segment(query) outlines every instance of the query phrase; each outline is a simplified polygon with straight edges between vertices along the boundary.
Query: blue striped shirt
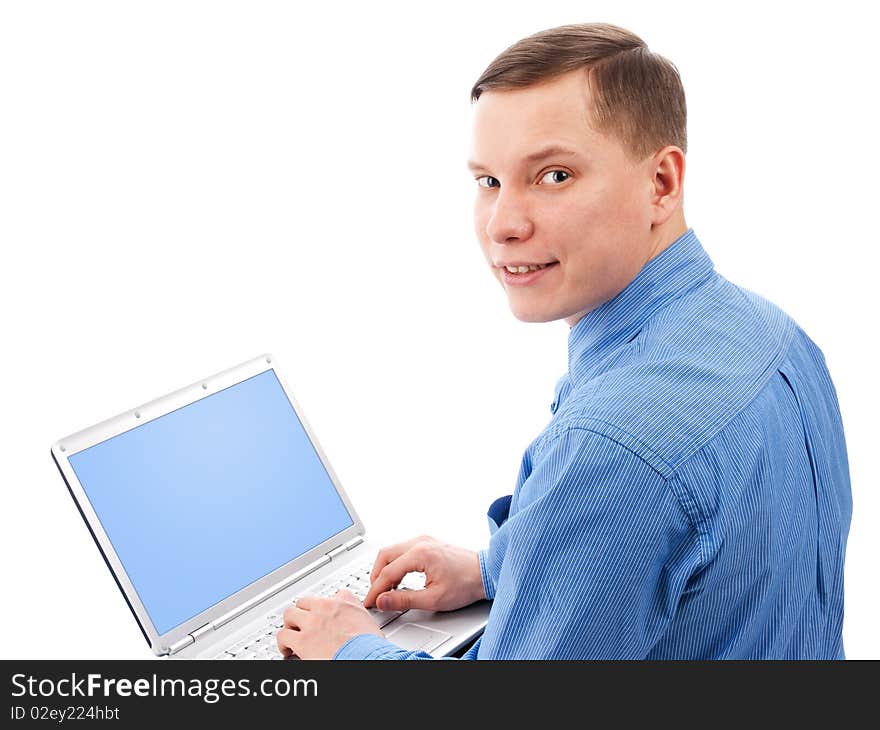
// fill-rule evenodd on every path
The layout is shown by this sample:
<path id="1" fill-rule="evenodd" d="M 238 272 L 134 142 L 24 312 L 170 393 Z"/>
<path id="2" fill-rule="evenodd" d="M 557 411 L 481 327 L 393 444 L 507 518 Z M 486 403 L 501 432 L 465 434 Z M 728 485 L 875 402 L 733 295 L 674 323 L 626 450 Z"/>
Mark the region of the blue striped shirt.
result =
<path id="1" fill-rule="evenodd" d="M 846 447 L 836 394 L 821 351 L 795 322 L 774 304 L 720 276 L 691 228 L 646 265 L 620 294 L 583 317 L 569 332 L 569 371 L 557 382 L 550 423 L 525 451 L 514 494 L 495 501 L 489 511 L 491 539 L 479 556 L 487 597 L 493 601 L 485 634 L 463 656 L 468 659 L 638 659 L 842 658 L 843 562 L 852 506 Z M 345 643 L 334 658 L 420 659 L 431 655 L 403 650 L 378 636 L 360 635 Z"/>

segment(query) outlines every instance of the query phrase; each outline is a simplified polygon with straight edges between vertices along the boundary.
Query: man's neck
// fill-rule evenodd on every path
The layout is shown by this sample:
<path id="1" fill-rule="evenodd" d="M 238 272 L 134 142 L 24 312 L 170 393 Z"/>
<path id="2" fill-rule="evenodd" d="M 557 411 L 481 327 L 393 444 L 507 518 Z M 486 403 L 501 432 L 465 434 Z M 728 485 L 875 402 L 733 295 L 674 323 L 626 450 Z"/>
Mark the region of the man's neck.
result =
<path id="1" fill-rule="evenodd" d="M 683 213 L 680 208 L 678 212 L 661 226 L 656 228 L 653 233 L 653 242 L 649 250 L 649 254 L 645 261 L 645 264 L 661 253 L 685 233 L 688 229 Z"/>

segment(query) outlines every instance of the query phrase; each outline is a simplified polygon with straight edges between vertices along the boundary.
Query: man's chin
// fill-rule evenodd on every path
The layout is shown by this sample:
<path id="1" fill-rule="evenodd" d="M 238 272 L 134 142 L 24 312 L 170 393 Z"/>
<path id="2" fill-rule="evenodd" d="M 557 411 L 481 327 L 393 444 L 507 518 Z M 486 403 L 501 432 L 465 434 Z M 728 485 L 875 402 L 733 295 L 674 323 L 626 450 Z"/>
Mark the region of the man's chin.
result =
<path id="1" fill-rule="evenodd" d="M 511 303 L 510 309 L 513 314 L 519 321 L 529 323 L 542 323 L 554 321 L 559 319 L 563 316 L 554 313 L 537 310 L 520 308 Z"/>

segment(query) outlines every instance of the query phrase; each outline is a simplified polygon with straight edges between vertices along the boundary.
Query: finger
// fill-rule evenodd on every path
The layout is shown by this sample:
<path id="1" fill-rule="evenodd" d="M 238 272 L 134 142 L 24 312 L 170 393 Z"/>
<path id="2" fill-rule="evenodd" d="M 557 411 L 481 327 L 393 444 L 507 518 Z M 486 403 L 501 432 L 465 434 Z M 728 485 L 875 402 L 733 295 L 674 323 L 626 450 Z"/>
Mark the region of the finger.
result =
<path id="1" fill-rule="evenodd" d="M 379 552 L 370 575 L 371 584 L 387 564 L 395 560 L 410 549 L 416 544 L 420 542 L 430 541 L 434 539 L 426 535 L 422 535 L 411 539 L 382 549 Z"/>
<path id="2" fill-rule="evenodd" d="M 405 542 L 400 543 L 381 549 L 378 554 L 375 561 L 370 574 L 370 582 L 374 582 L 376 578 L 384 567 L 409 549 L 414 540 L 410 540 Z"/>
<path id="3" fill-rule="evenodd" d="M 371 586 L 364 600 L 364 605 L 369 608 L 374 604 L 378 595 L 396 587 L 408 572 L 424 571 L 423 554 L 421 550 L 415 548 L 408 551 L 384 567 L 377 577 L 375 581 L 371 582 Z"/>
<path id="4" fill-rule="evenodd" d="M 296 606 L 291 606 L 285 609 L 283 616 L 284 624 L 285 628 L 292 629 L 297 629 L 301 628 L 304 619 L 308 613 L 299 607 L 299 601 Z"/>
<path id="5" fill-rule="evenodd" d="M 321 600 L 326 600 L 318 596 L 310 595 L 297 598 L 295 607 L 305 611 L 311 611 Z"/>
<path id="6" fill-rule="evenodd" d="M 340 589 L 334 596 L 334 598 L 343 600 L 345 602 L 360 606 L 361 602 L 352 592 L 346 589 Z"/>
<path id="7" fill-rule="evenodd" d="M 287 657 L 296 652 L 295 645 L 299 632 L 292 629 L 286 628 L 280 630 L 276 636 L 277 645 L 283 656 Z"/>
<path id="8" fill-rule="evenodd" d="M 381 593 L 376 600 L 376 606 L 383 611 L 404 611 L 414 608 L 434 610 L 436 605 L 435 590 L 429 588 L 422 590 L 394 590 Z"/>

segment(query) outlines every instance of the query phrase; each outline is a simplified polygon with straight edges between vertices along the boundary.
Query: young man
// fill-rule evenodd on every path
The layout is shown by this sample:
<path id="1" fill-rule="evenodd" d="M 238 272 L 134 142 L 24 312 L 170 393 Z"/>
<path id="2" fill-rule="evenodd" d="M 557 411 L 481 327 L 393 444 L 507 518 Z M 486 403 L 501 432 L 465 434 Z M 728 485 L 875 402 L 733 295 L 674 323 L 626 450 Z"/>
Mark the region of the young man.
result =
<path id="1" fill-rule="evenodd" d="M 631 33 L 615 26 L 592 24 L 555 28 L 520 41 L 495 59 L 472 89 L 475 113 L 471 167 L 477 182 L 476 231 L 490 270 L 504 289 L 515 317 L 532 323 L 563 319 L 570 325 L 568 373 L 557 383 L 552 422 L 526 450 L 514 494 L 497 500 L 488 511 L 493 531 L 488 548 L 476 553 L 422 537 L 379 552 L 366 606 L 450 610 L 483 598 L 493 599 L 487 630 L 463 658 L 677 658 L 842 658 L 843 562 L 852 504 L 846 450 L 836 395 L 821 352 L 792 319 L 774 305 L 720 277 L 682 213 L 686 142 L 686 102 L 676 68 Z M 287 611 L 278 641 L 283 653 L 309 658 L 431 658 L 390 645 L 351 593 L 330 599 L 304 598 Z M 393 588 L 410 570 L 426 573 L 425 591 L 397 591 Z"/>

